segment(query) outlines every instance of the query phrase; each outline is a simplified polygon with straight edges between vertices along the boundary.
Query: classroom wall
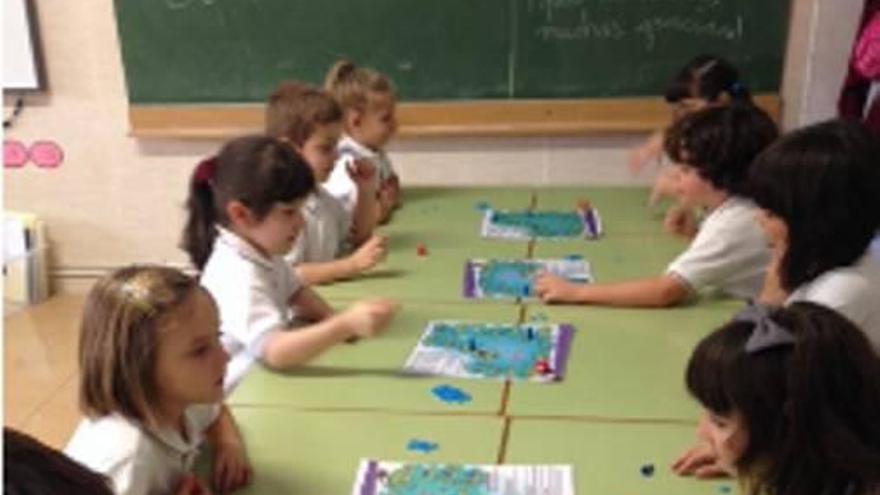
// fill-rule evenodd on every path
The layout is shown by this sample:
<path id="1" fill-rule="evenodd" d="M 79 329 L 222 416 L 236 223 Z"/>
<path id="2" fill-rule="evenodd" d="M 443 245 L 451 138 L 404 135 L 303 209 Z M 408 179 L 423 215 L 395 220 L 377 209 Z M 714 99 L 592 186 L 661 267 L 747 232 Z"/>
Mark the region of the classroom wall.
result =
<path id="1" fill-rule="evenodd" d="M 29 95 L 20 118 L 5 137 L 27 143 L 52 138 L 64 148 L 65 160 L 57 170 L 39 169 L 30 164 L 22 169 L 4 171 L 4 208 L 36 212 L 48 222 L 55 287 L 61 290 L 82 290 L 107 269 L 131 262 L 157 262 L 186 263 L 183 254 L 176 247 L 182 223 L 186 181 L 195 161 L 219 147 L 218 141 L 138 140 L 127 136 L 126 93 L 111 0 L 81 0 L 74 2 L 36 0 L 49 89 L 45 95 Z M 437 138 L 397 141 L 390 152 L 405 185 L 502 185 L 647 184 L 649 176 L 632 177 L 625 166 L 628 149 L 645 136 L 639 135 L 610 136 L 509 138 Z M 794 0 L 783 95 L 784 105 L 783 123 L 789 128 L 831 116 L 861 0 Z M 11 98 L 6 94 L 3 101 L 8 115 Z"/>

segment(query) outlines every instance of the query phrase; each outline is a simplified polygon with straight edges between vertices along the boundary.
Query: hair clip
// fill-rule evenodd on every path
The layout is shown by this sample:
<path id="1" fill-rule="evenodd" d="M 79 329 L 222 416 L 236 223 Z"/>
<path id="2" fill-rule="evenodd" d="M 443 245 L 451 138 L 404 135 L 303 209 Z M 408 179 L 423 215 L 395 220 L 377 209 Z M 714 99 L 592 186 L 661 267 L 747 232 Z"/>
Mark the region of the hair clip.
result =
<path id="1" fill-rule="evenodd" d="M 157 276 L 153 273 L 149 271 L 143 271 L 136 274 L 130 278 L 121 286 L 120 290 L 124 295 L 127 303 L 136 308 L 150 316 L 155 310 L 150 297 L 153 289 L 158 283 Z"/>
<path id="2" fill-rule="evenodd" d="M 745 89 L 745 85 L 741 82 L 737 80 L 732 83 L 731 84 L 728 91 L 732 96 L 736 96 L 742 94 Z"/>
<path id="3" fill-rule="evenodd" d="M 214 176 L 216 170 L 217 160 L 216 155 L 203 160 L 197 165 L 192 179 L 197 183 L 210 183 Z"/>
<path id="4" fill-rule="evenodd" d="M 749 304 L 733 317 L 733 321 L 754 323 L 754 328 L 752 333 L 745 343 L 745 349 L 747 353 L 755 353 L 764 350 L 780 346 L 789 345 L 794 345 L 797 340 L 790 332 L 771 318 L 768 307 L 749 302 Z"/>

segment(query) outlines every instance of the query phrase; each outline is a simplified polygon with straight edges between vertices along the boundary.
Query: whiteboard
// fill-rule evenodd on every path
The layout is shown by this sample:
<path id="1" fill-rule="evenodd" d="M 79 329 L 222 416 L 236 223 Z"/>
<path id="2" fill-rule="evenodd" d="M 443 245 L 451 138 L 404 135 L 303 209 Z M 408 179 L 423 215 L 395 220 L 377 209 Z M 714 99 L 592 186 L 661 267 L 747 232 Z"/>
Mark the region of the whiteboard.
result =
<path id="1" fill-rule="evenodd" d="M 27 0 L 3 0 L 2 20 L 3 24 L 2 36 L 3 54 L 3 88 L 8 89 L 41 89 L 41 80 L 37 63 L 35 44 L 30 24 L 33 20 L 29 18 L 29 13 Z"/>

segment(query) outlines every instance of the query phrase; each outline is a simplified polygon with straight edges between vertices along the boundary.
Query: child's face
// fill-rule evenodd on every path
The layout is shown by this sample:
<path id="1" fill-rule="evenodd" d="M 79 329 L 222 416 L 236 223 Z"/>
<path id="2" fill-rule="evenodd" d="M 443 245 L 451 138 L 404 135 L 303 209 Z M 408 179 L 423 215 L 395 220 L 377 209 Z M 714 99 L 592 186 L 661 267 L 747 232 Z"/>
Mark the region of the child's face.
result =
<path id="1" fill-rule="evenodd" d="M 374 150 L 382 150 L 397 130 L 396 109 L 396 101 L 393 95 L 389 93 L 370 93 L 366 110 L 360 113 L 351 132 L 352 136 L 360 143 Z"/>
<path id="2" fill-rule="evenodd" d="M 707 180 L 700 175 L 698 169 L 686 164 L 676 163 L 675 168 L 678 176 L 676 181 L 675 191 L 680 200 L 688 204 L 700 206 L 708 206 L 717 189 Z"/>
<path id="3" fill-rule="evenodd" d="M 194 289 L 181 306 L 161 320 L 158 330 L 157 362 L 155 371 L 160 403 L 164 407 L 185 408 L 192 404 L 219 402 L 223 396 L 223 383 L 228 357 L 219 340 L 219 321 L 217 309 L 211 296 L 203 289 Z"/>
<path id="4" fill-rule="evenodd" d="M 282 256 L 288 253 L 292 248 L 302 228 L 304 222 L 300 211 L 303 204 L 303 200 L 296 200 L 291 202 L 281 203 L 276 203 L 265 217 L 258 221 L 249 222 L 248 226 L 244 227 L 242 234 L 266 254 Z"/>
<path id="5" fill-rule="evenodd" d="M 318 183 L 323 183 L 328 179 L 333 169 L 336 160 L 338 156 L 337 149 L 337 143 L 340 137 L 342 130 L 342 124 L 340 122 L 318 126 L 301 147 L 297 147 L 297 150 L 305 160 L 311 169 Z"/>
<path id="6" fill-rule="evenodd" d="M 737 412 L 727 415 L 720 415 L 706 409 L 698 427 L 697 436 L 703 441 L 709 444 L 718 456 L 718 464 L 727 471 L 733 473 L 736 469 L 736 461 L 742 456 L 748 444 L 748 432 L 741 414 Z"/>
<path id="7" fill-rule="evenodd" d="M 788 242 L 788 231 L 787 226 L 783 220 L 768 210 L 760 209 L 756 214 L 756 218 L 758 223 L 762 229 L 769 245 L 773 249 L 785 249 Z"/>

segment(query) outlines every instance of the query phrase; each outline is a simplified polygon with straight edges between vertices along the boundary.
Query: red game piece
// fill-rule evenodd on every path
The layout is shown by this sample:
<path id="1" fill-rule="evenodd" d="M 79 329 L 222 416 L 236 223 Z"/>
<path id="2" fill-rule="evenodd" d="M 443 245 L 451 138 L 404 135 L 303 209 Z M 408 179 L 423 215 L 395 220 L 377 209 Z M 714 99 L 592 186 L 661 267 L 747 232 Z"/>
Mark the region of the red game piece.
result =
<path id="1" fill-rule="evenodd" d="M 424 243 L 418 243 L 416 247 L 416 252 L 417 256 L 424 257 L 422 256 L 427 256 L 427 249 Z"/>
<path id="2" fill-rule="evenodd" d="M 552 371 L 548 362 L 544 359 L 536 360 L 535 367 L 535 371 L 538 373 L 543 375 L 550 374 Z"/>

